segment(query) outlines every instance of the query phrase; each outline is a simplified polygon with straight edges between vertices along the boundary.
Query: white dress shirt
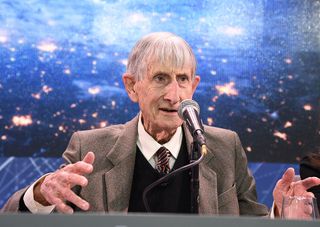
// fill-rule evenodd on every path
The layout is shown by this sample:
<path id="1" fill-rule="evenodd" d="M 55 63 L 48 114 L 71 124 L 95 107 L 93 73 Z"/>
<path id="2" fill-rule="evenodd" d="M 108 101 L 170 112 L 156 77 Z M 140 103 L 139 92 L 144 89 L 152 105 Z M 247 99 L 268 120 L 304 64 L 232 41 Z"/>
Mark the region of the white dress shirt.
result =
<path id="1" fill-rule="evenodd" d="M 34 195 L 33 190 L 35 185 L 39 180 L 47 175 L 51 174 L 49 173 L 41 177 L 29 187 L 24 195 L 23 199 L 26 206 L 29 210 L 31 213 L 44 214 L 48 214 L 52 212 L 54 210 L 55 206 L 56 205 L 44 206 L 36 201 L 34 199 Z"/>
<path id="2" fill-rule="evenodd" d="M 152 137 L 146 132 L 142 123 L 141 118 L 141 113 L 139 117 L 138 128 L 138 136 L 137 145 L 142 153 L 143 155 L 153 168 L 155 168 L 156 163 L 155 156 L 156 158 L 156 153 L 159 148 L 163 146 L 169 150 L 171 154 L 169 161 L 169 164 L 171 170 L 178 156 L 181 146 L 183 137 L 182 130 L 181 126 L 178 128 L 173 136 L 168 142 L 164 144 L 160 144 Z"/>

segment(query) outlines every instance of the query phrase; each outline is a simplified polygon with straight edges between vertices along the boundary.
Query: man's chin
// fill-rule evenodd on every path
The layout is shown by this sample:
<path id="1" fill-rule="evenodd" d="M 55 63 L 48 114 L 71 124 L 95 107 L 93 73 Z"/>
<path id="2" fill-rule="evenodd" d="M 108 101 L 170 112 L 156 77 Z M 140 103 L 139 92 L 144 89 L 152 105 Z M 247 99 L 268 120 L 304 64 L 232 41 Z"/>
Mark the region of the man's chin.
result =
<path id="1" fill-rule="evenodd" d="M 175 122 L 169 123 L 171 122 L 167 122 L 163 124 L 162 123 L 161 127 L 164 131 L 168 131 L 169 132 L 174 131 L 181 126 L 183 122 Z"/>

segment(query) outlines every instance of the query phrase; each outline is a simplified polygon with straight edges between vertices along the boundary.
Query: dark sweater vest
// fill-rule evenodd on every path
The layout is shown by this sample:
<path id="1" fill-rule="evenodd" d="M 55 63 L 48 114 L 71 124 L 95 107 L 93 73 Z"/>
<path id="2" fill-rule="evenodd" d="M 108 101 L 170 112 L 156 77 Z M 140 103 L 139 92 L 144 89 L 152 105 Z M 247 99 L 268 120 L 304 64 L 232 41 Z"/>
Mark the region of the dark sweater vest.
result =
<path id="1" fill-rule="evenodd" d="M 167 182 L 161 184 L 148 192 L 147 198 L 151 212 L 162 213 L 190 213 L 190 203 L 191 198 L 190 191 L 190 171 L 187 170 L 173 177 Z M 138 147 L 137 148 L 131 193 L 128 212 L 146 212 L 142 197 L 143 192 L 146 187 L 160 178 L 161 176 L 150 164 L 145 158 Z M 187 164 L 189 164 L 189 159 L 185 139 L 184 139 L 178 156 L 171 171 Z"/>

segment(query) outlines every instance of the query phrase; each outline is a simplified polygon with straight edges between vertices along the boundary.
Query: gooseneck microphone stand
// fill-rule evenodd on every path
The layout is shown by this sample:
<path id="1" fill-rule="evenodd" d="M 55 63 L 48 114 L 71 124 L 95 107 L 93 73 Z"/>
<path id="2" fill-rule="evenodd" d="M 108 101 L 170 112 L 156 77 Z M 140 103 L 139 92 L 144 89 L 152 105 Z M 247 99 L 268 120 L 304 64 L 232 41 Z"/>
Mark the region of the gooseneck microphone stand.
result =
<path id="1" fill-rule="evenodd" d="M 199 165 L 196 165 L 191 168 L 191 176 L 190 180 L 191 184 L 190 183 L 191 189 L 191 213 L 198 213 L 199 201 Z M 194 141 L 192 144 L 192 150 L 190 156 L 190 163 L 193 163 L 199 159 L 200 155 L 200 151 L 201 147 L 198 142 Z"/>

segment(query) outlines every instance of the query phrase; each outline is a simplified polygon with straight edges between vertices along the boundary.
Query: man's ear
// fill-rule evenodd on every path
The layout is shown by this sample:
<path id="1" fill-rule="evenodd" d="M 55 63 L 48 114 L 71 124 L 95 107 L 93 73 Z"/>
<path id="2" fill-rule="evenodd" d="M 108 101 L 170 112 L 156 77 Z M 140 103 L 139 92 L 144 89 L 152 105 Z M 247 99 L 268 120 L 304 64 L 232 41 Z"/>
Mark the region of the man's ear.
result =
<path id="1" fill-rule="evenodd" d="M 138 102 L 138 98 L 137 94 L 135 90 L 135 87 L 136 81 L 134 76 L 128 73 L 124 73 L 122 77 L 123 82 L 127 93 L 130 99 L 134 102 Z"/>
<path id="2" fill-rule="evenodd" d="M 192 89 L 193 93 L 194 93 L 200 81 L 200 76 L 198 75 L 197 74 L 193 80 L 192 85 Z"/>

